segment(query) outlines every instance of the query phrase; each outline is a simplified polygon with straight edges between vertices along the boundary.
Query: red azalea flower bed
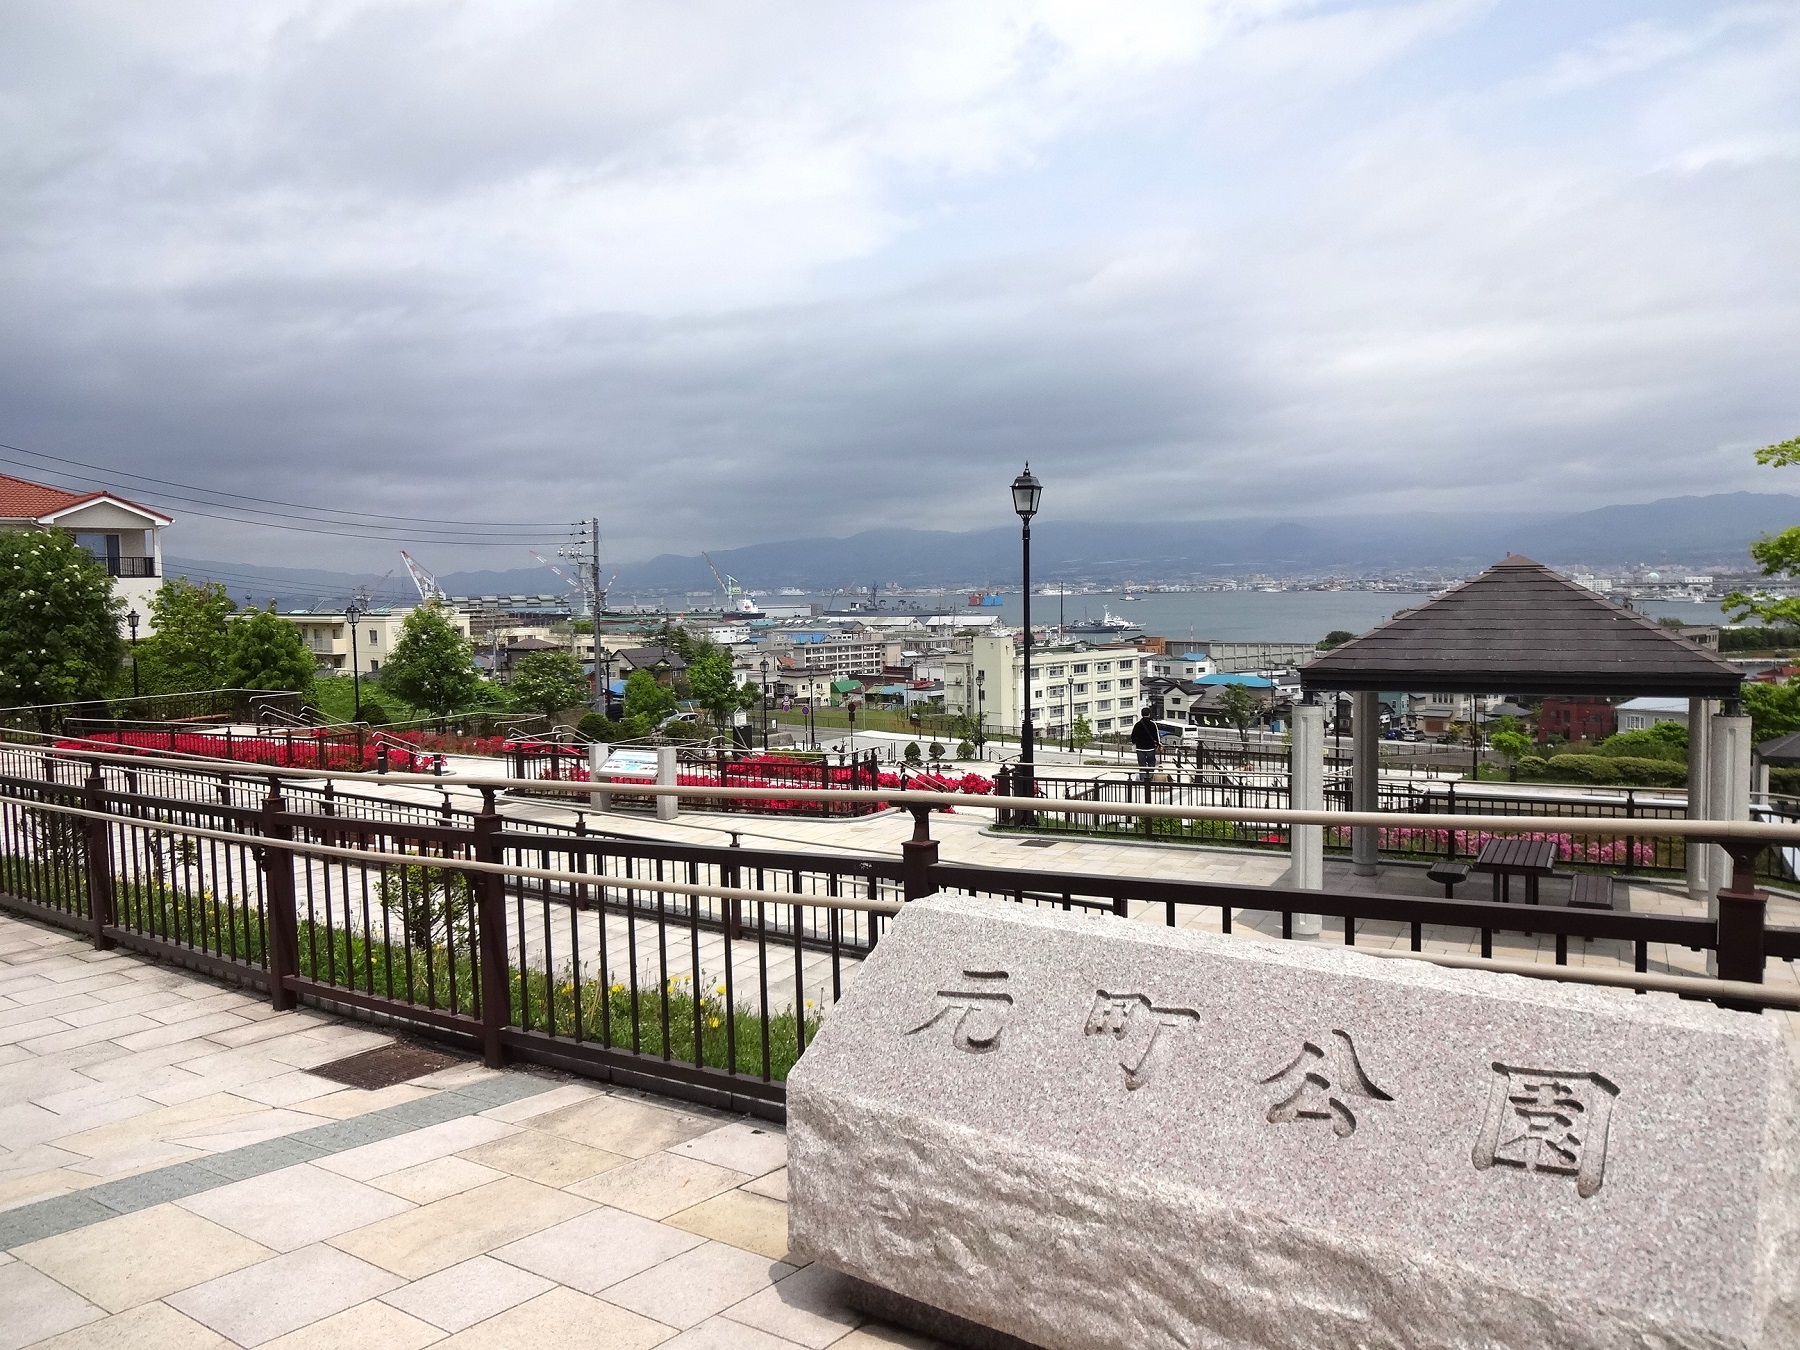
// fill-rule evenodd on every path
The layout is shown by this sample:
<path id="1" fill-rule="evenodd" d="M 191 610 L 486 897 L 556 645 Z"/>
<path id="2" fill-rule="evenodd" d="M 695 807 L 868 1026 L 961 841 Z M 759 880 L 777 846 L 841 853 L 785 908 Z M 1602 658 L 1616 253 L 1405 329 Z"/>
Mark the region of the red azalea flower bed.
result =
<path id="1" fill-rule="evenodd" d="M 56 749 L 73 753 L 103 745 L 125 751 L 223 759 L 270 766 L 333 769 L 348 772 L 374 772 L 378 767 L 378 748 L 387 748 L 387 768 L 394 772 L 429 772 L 437 755 L 447 750 L 472 755 L 502 755 L 506 747 L 501 738 L 454 737 L 411 731 L 366 733 L 360 748 L 356 739 L 340 731 L 296 730 L 291 734 L 242 736 L 211 731 L 171 730 L 144 730 L 95 733 L 77 740 L 59 740 Z"/>
<path id="2" fill-rule="evenodd" d="M 978 773 L 951 774 L 909 771 L 904 782 L 898 772 L 878 771 L 872 778 L 866 763 L 842 765 L 759 754 L 726 763 L 722 781 L 720 773 L 681 772 L 677 776 L 677 785 L 698 787 L 900 789 L 967 795 L 985 795 L 994 792 L 993 781 Z M 866 815 L 885 809 L 888 804 L 860 802 L 839 804 L 794 800 L 725 799 L 696 803 L 700 808 L 762 813 L 813 815 Z M 588 782 L 588 770 L 571 747 L 542 747 L 567 752 L 551 761 L 549 777 L 568 782 Z"/>

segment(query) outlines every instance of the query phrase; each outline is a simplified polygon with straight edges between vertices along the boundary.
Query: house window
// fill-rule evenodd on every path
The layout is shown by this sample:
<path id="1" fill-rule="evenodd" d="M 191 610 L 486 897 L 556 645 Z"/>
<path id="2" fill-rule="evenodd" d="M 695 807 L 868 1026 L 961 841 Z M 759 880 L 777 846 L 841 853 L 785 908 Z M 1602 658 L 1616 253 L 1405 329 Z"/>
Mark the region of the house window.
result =
<path id="1" fill-rule="evenodd" d="M 1065 672 L 1065 667 L 1060 665 L 1050 666 L 1048 673 L 1051 678 L 1059 678 L 1063 676 Z"/>
<path id="2" fill-rule="evenodd" d="M 371 659 L 369 665 L 369 669 L 371 673 L 378 671 L 380 668 L 380 664 L 379 660 Z"/>
<path id="3" fill-rule="evenodd" d="M 1073 710 L 1076 716 L 1086 715 L 1089 711 L 1089 703 L 1078 703 L 1073 705 Z"/>
<path id="4" fill-rule="evenodd" d="M 1072 685 L 1072 692 L 1076 695 L 1080 695 L 1089 692 L 1089 685 L 1085 683 Z"/>
<path id="5" fill-rule="evenodd" d="M 371 628 L 368 633 L 368 642 L 372 645 L 377 645 L 379 640 L 379 633 L 377 629 Z"/>
<path id="6" fill-rule="evenodd" d="M 1102 719 L 1097 724 L 1097 730 L 1103 732 L 1109 731 L 1113 729 L 1113 723 L 1112 719 Z"/>
<path id="7" fill-rule="evenodd" d="M 1105 699 L 1097 701 L 1097 710 L 1103 712 L 1111 710 L 1113 705 L 1112 700 Z"/>
<path id="8" fill-rule="evenodd" d="M 1122 672 L 1134 669 L 1134 662 L 1131 658 L 1118 661 L 1118 669 Z"/>
<path id="9" fill-rule="evenodd" d="M 1109 672 L 1111 670 L 1112 662 L 1098 662 L 1095 666 L 1096 672 L 1101 673 Z"/>
<path id="10" fill-rule="evenodd" d="M 1096 685 L 1096 692 L 1107 692 L 1111 690 L 1112 686 L 1112 681 L 1099 681 Z"/>
<path id="11" fill-rule="evenodd" d="M 1121 692 L 1130 691 L 1133 687 L 1134 681 L 1128 679 L 1118 680 L 1118 687 Z"/>
<path id="12" fill-rule="evenodd" d="M 1077 664 L 1072 667 L 1072 673 L 1076 675 L 1088 674 L 1089 668 L 1088 664 Z"/>

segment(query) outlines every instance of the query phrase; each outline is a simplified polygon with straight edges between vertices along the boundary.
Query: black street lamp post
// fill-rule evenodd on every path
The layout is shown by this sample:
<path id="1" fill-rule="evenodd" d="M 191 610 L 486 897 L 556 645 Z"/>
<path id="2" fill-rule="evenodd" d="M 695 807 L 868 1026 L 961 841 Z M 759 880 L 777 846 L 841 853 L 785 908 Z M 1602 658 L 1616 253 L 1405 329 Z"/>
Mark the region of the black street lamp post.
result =
<path id="1" fill-rule="evenodd" d="M 770 662 L 768 657 L 763 657 L 760 663 L 762 678 L 761 700 L 762 706 L 762 729 L 763 751 L 766 755 L 769 750 L 769 720 L 770 714 L 769 687 Z"/>
<path id="2" fill-rule="evenodd" d="M 985 670 L 978 670 L 975 674 L 978 713 L 977 717 L 976 744 L 979 758 L 985 763 Z"/>
<path id="3" fill-rule="evenodd" d="M 353 599 L 346 608 L 345 615 L 349 627 L 352 651 L 353 701 L 353 721 L 360 723 L 362 719 L 360 701 L 360 667 L 357 626 L 364 612 L 360 605 Z"/>
<path id="4" fill-rule="evenodd" d="M 130 632 L 134 700 L 141 695 L 140 681 L 137 652 L 138 632 L 141 615 L 133 608 L 126 617 Z M 134 710 L 133 716 L 138 716 Z"/>
<path id="5" fill-rule="evenodd" d="M 1034 796 L 1034 731 L 1031 698 L 1032 646 L 1030 556 L 1031 520 L 1038 511 L 1043 487 L 1031 472 L 1027 462 L 1023 472 L 1012 482 L 1011 489 L 1014 509 L 1022 521 L 1023 652 L 1024 668 L 1019 778 L 1015 785 L 1015 795 Z"/>

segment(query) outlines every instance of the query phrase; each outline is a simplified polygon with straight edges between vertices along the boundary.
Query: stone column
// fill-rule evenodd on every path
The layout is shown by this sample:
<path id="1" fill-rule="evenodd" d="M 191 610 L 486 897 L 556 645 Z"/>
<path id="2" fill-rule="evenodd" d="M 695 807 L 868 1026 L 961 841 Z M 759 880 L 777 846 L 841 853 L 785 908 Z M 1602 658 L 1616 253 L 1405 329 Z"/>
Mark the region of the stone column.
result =
<path id="1" fill-rule="evenodd" d="M 1689 700 L 1689 756 L 1687 781 L 1688 801 L 1686 817 L 1691 820 L 1709 819 L 1708 804 L 1711 765 L 1708 751 L 1711 730 L 1712 702 L 1706 699 L 1694 698 Z M 1686 849 L 1686 877 L 1691 900 L 1709 903 L 1714 892 L 1711 874 L 1712 849 L 1696 846 Z"/>
<path id="2" fill-rule="evenodd" d="M 675 785 L 677 781 L 677 749 L 672 746 L 657 747 L 657 772 L 656 781 L 658 785 Z M 655 815 L 658 820 L 675 820 L 679 814 L 679 802 L 675 795 L 659 795 L 656 799 Z"/>
<path id="3" fill-rule="evenodd" d="M 1323 810 L 1324 745 L 1324 709 L 1316 704 L 1300 704 L 1294 710 L 1291 749 L 1292 762 L 1290 800 L 1293 810 Z M 1291 864 L 1286 882 L 1293 888 L 1323 890 L 1323 826 L 1298 824 L 1291 827 Z M 1295 936 L 1316 936 L 1321 932 L 1322 920 L 1318 914 L 1294 914 L 1292 928 Z"/>
<path id="4" fill-rule="evenodd" d="M 1751 719 L 1740 715 L 1719 715 L 1712 717 L 1709 735 L 1708 818 L 1726 821 L 1747 821 L 1750 817 L 1749 808 L 1752 752 Z M 1722 847 L 1713 845 L 1705 848 L 1709 881 L 1708 917 L 1717 921 L 1719 906 L 1717 891 L 1732 875 L 1732 860 Z M 1708 952 L 1709 972 L 1715 973 L 1716 953 Z"/>
<path id="5" fill-rule="evenodd" d="M 1378 695 L 1375 691 L 1359 691 L 1353 694 L 1353 734 L 1352 809 L 1359 812 L 1372 812 L 1379 809 L 1379 783 L 1380 753 L 1379 719 L 1380 707 Z M 1352 832 L 1352 855 L 1355 875 L 1374 876 L 1378 869 L 1378 829 L 1372 826 L 1356 826 Z"/>

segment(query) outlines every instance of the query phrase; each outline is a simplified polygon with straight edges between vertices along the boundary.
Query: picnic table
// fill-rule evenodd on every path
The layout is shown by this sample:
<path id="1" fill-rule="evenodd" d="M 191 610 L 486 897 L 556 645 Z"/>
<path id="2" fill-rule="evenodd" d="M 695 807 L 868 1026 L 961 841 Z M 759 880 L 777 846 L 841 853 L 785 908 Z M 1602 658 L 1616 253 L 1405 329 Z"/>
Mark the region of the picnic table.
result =
<path id="1" fill-rule="evenodd" d="M 1473 865 L 1474 870 L 1491 874 L 1494 901 L 1510 903 L 1510 881 L 1514 875 L 1524 877 L 1526 903 L 1539 904 L 1539 879 L 1552 874 L 1557 858 L 1557 845 L 1551 841 L 1514 838 L 1492 838 L 1483 845 Z"/>

